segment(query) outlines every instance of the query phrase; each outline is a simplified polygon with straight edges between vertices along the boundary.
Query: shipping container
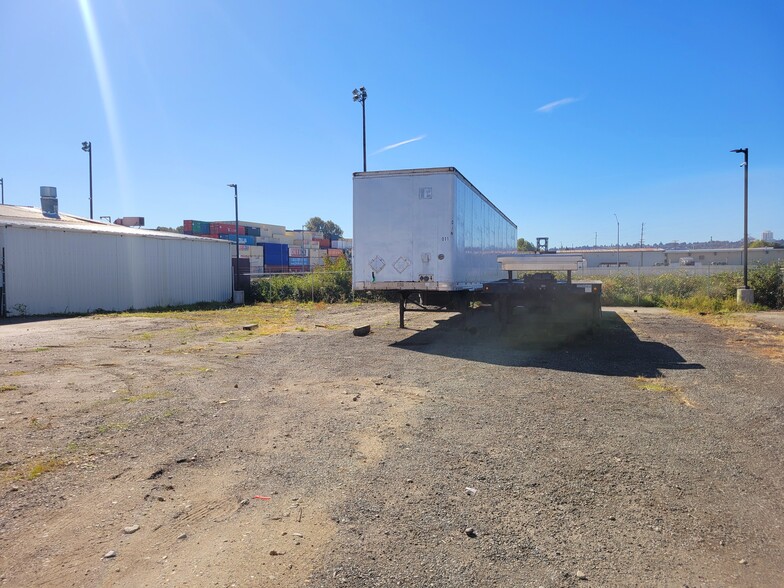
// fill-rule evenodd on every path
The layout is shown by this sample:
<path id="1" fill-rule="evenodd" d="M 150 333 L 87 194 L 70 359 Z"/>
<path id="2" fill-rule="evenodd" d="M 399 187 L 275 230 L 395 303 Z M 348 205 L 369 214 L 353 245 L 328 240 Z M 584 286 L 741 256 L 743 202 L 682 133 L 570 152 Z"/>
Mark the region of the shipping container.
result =
<path id="1" fill-rule="evenodd" d="M 318 243 L 320 248 L 325 249 L 326 249 L 330 248 L 331 242 L 331 240 L 322 238 L 323 239 L 314 239 L 312 240 Z"/>
<path id="2" fill-rule="evenodd" d="M 292 267 L 297 267 L 304 266 L 308 265 L 308 258 L 300 257 L 289 257 L 289 265 Z"/>
<path id="3" fill-rule="evenodd" d="M 299 246 L 293 246 L 289 245 L 289 257 L 307 257 L 306 250 Z"/>
<path id="4" fill-rule="evenodd" d="M 245 235 L 245 227 L 241 225 L 237 228 L 237 225 L 233 223 L 211 223 L 211 228 L 213 232 L 221 234 L 236 234 L 239 227 L 239 235 Z"/>
<path id="5" fill-rule="evenodd" d="M 211 227 L 209 222 L 200 221 L 192 220 L 191 222 L 192 230 L 195 235 L 206 235 L 211 233 Z"/>
<path id="6" fill-rule="evenodd" d="M 247 226 L 245 228 L 244 226 L 245 234 L 248 235 L 255 236 L 259 236 L 261 235 L 261 231 L 259 227 Z"/>
<path id="7" fill-rule="evenodd" d="M 193 221 L 191 220 L 184 220 L 183 223 L 183 230 L 186 234 L 188 233 L 192 233 L 193 229 Z"/>
<path id="8" fill-rule="evenodd" d="M 288 267 L 289 263 L 288 245 L 275 243 L 263 243 L 264 251 L 264 260 L 265 266 L 283 266 Z"/>
<path id="9" fill-rule="evenodd" d="M 360 290 L 436 291 L 449 292 L 480 289 L 484 283 L 504 278 L 497 257 L 516 253 L 517 226 L 453 167 L 443 168 L 365 172 L 356 172 L 353 177 L 353 289 Z"/>
<path id="10" fill-rule="evenodd" d="M 239 241 L 240 244 L 245 245 L 256 245 L 256 237 L 244 235 L 240 235 L 238 236 L 232 233 L 233 234 L 220 234 L 219 237 L 220 239 L 227 240 L 233 242 Z"/>
<path id="11" fill-rule="evenodd" d="M 329 257 L 340 257 L 344 256 L 344 250 L 340 249 L 329 249 L 328 248 L 327 253 Z"/>

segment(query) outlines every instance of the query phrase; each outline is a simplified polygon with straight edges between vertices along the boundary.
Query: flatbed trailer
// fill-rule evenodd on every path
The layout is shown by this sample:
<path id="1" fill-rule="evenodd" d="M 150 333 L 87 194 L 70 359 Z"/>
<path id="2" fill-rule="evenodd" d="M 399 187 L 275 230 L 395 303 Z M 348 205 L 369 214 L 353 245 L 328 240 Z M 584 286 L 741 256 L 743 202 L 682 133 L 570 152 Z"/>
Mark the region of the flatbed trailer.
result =
<path id="1" fill-rule="evenodd" d="M 572 272 L 577 269 L 583 260 L 580 255 L 534 254 L 499 257 L 498 261 L 508 278 L 484 284 L 482 292 L 483 302 L 492 304 L 500 321 L 505 324 L 510 323 L 516 309 L 522 309 L 528 313 L 559 319 L 581 330 L 589 330 L 598 325 L 601 320 L 601 303 L 602 283 L 597 281 L 586 281 L 576 282 L 572 281 Z M 566 271 L 566 280 L 557 280 L 552 271 Z M 534 272 L 525 274 L 522 278 L 514 278 L 514 272 Z"/>
<path id="2" fill-rule="evenodd" d="M 509 325 L 514 315 L 523 312 L 541 318 L 552 319 L 554 323 L 562 323 L 572 330 L 590 331 L 600 323 L 602 314 L 601 307 L 602 283 L 597 281 L 572 281 L 572 272 L 578 269 L 583 260 L 579 255 L 523 254 L 498 257 L 498 262 L 507 275 L 506 279 L 484 283 L 480 291 L 459 293 L 444 293 L 437 299 L 408 292 L 401 292 L 399 302 L 400 327 L 403 328 L 405 312 L 429 310 L 452 310 L 467 313 L 472 301 L 492 306 L 498 318 L 504 326 Z M 566 272 L 566 280 L 558 280 L 552 272 Z M 515 272 L 525 272 L 523 278 L 514 278 Z M 408 304 L 413 304 L 415 308 L 409 308 Z"/>

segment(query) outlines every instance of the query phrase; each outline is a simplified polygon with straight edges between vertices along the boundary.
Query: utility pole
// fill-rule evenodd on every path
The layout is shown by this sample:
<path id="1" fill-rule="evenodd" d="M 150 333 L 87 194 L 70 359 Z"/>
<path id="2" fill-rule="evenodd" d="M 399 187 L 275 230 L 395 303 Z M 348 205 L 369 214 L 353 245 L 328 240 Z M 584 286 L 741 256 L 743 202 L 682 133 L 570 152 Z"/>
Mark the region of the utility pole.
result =
<path id="1" fill-rule="evenodd" d="M 644 266 L 643 265 L 643 252 L 644 232 L 644 224 L 643 222 L 641 228 L 640 249 L 641 259 L 640 263 L 640 267 Z"/>
<path id="2" fill-rule="evenodd" d="M 82 142 L 82 150 L 88 153 L 89 157 L 89 188 L 90 192 L 89 199 L 89 205 L 90 219 L 93 220 L 93 190 L 92 167 L 92 154 L 91 141 Z"/>
<path id="3" fill-rule="evenodd" d="M 744 169 L 744 228 L 743 251 L 743 270 L 744 292 L 742 296 L 739 292 L 738 300 L 744 302 L 753 303 L 753 292 L 749 292 L 748 277 L 748 178 L 749 152 L 749 148 L 738 148 L 730 151 L 736 153 L 740 153 L 744 155 L 744 161 L 741 165 Z"/>

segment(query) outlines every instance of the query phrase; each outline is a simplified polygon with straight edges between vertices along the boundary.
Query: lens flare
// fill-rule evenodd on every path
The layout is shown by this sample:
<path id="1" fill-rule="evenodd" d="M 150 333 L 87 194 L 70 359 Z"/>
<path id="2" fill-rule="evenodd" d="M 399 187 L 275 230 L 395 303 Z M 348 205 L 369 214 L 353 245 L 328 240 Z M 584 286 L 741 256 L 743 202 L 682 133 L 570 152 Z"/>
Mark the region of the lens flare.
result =
<path id="1" fill-rule="evenodd" d="M 89 0 L 79 0 L 79 6 L 87 38 L 100 91 L 112 148 L 118 186 L 123 204 L 127 204 L 129 189 L 119 121 L 109 73 L 101 41 L 92 8 Z"/>

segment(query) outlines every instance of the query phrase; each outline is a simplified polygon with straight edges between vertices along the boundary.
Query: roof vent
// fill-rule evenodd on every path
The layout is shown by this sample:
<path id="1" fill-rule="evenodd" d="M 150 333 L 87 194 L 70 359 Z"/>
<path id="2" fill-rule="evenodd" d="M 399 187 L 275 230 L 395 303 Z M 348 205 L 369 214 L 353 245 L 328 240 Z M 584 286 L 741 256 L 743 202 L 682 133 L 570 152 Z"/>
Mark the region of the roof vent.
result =
<path id="1" fill-rule="evenodd" d="M 56 187 L 51 187 L 41 186 L 40 188 L 41 208 L 43 215 L 47 218 L 59 219 L 58 208 L 57 190 Z"/>

